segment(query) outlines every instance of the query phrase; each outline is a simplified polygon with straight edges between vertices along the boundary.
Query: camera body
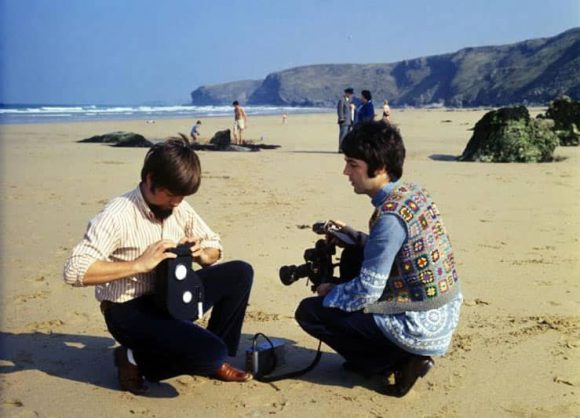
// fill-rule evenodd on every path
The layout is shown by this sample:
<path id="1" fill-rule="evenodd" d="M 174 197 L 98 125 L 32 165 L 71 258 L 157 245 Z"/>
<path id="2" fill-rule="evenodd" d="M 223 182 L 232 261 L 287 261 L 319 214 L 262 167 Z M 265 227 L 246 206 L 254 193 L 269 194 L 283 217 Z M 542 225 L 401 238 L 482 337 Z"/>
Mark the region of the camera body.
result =
<path id="1" fill-rule="evenodd" d="M 305 263 L 301 265 L 286 265 L 281 267 L 279 271 L 279 276 L 282 283 L 288 286 L 302 278 L 306 278 L 312 283 L 311 288 L 313 292 L 321 283 L 331 283 L 340 284 L 355 277 L 346 277 L 342 272 L 342 261 L 346 252 L 350 252 L 349 246 L 353 246 L 354 242 L 349 236 L 339 231 L 335 226 L 328 222 L 318 222 L 312 225 L 312 232 L 321 235 L 330 235 L 342 241 L 346 246 L 341 256 L 341 260 L 338 264 L 333 261 L 333 258 L 337 253 L 336 245 L 332 242 L 325 239 L 321 239 L 317 240 L 313 248 L 309 248 L 304 251 L 304 257 Z M 334 277 L 334 267 L 341 265 L 341 272 L 340 277 Z"/>
<path id="2" fill-rule="evenodd" d="M 204 288 L 201 280 L 192 268 L 193 259 L 191 253 L 191 244 L 181 244 L 176 247 L 166 251 L 175 253 L 177 257 L 164 260 L 156 267 L 156 287 L 155 292 L 157 305 L 176 319 L 193 320 L 203 317 L 203 308 Z"/>

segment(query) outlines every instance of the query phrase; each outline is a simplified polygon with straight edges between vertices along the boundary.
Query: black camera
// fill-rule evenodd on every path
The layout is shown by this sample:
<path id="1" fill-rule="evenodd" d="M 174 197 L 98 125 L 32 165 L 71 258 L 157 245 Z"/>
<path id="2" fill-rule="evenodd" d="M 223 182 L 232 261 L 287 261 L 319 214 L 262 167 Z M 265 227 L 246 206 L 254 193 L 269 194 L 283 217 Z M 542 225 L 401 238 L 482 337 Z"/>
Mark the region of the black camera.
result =
<path id="1" fill-rule="evenodd" d="M 353 240 L 347 235 L 342 233 L 333 225 L 328 222 L 318 222 L 312 225 L 313 232 L 320 235 L 325 234 L 336 238 L 343 242 L 345 246 L 340 257 L 340 261 L 335 263 L 333 258 L 337 253 L 336 245 L 331 241 L 324 239 L 319 239 L 315 244 L 314 248 L 305 249 L 304 256 L 305 263 L 300 265 L 290 265 L 282 266 L 279 271 L 279 276 L 282 283 L 288 286 L 302 278 L 306 278 L 312 283 L 311 288 L 313 292 L 321 283 L 332 283 L 339 284 L 351 279 L 359 272 L 362 261 L 362 250 L 355 246 Z M 340 277 L 334 277 L 334 268 L 340 265 Z M 356 253 L 353 266 L 353 253 Z"/>
<path id="2" fill-rule="evenodd" d="M 177 319 L 194 320 L 202 317 L 204 310 L 203 306 L 204 298 L 204 288 L 201 280 L 192 268 L 193 259 L 191 252 L 191 244 L 181 244 L 166 251 L 175 253 L 177 257 L 164 260 L 156 267 L 156 299 L 158 306 L 167 312 L 173 317 Z"/>

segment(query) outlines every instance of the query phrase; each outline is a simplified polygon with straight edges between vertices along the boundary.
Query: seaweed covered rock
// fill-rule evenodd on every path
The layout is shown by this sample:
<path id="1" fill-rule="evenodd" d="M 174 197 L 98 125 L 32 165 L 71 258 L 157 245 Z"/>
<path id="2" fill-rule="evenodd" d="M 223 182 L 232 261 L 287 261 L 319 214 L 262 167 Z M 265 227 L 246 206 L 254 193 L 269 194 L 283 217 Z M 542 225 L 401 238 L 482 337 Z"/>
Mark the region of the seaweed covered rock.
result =
<path id="1" fill-rule="evenodd" d="M 106 143 L 116 147 L 150 147 L 154 144 L 141 135 L 133 132 L 118 131 L 101 135 L 97 135 L 89 138 L 77 141 L 81 143 Z"/>
<path id="2" fill-rule="evenodd" d="M 231 133 L 230 129 L 226 129 L 226 130 L 219 131 L 215 133 L 213 137 L 210 139 L 209 143 L 215 146 L 219 149 L 224 149 L 230 146 L 231 144 Z"/>
<path id="3" fill-rule="evenodd" d="M 549 121 L 538 119 L 530 119 L 529 113 L 526 107 L 522 106 L 502 108 L 486 113 L 481 120 L 476 123 L 473 134 L 459 160 L 464 161 L 499 162 L 541 162 L 552 161 L 554 151 L 559 142 L 558 138 L 551 128 L 553 124 Z"/>
<path id="4" fill-rule="evenodd" d="M 559 139 L 560 145 L 565 146 L 578 146 L 580 142 L 580 102 L 574 100 L 566 96 L 562 96 L 551 102 L 549 107 L 544 117 L 554 120 L 554 130 Z"/>

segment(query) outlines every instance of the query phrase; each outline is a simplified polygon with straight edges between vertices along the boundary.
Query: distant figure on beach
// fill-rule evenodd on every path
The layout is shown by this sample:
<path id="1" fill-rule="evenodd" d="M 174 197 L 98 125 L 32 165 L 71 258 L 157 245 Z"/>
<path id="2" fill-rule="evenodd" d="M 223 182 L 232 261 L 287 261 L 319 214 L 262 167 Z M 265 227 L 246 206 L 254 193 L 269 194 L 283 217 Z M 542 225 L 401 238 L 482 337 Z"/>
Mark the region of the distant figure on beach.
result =
<path id="1" fill-rule="evenodd" d="M 234 116 L 233 139 L 233 144 L 241 145 L 243 142 L 242 134 L 244 130 L 247 126 L 247 116 L 244 108 L 240 106 L 239 102 L 237 100 L 232 103 L 234 107 Z"/>
<path id="2" fill-rule="evenodd" d="M 351 99 L 354 91 L 351 87 L 344 89 L 344 94 L 339 100 L 337 106 L 337 111 L 339 130 L 338 152 L 341 153 L 341 145 L 344 138 L 350 129 L 352 124 L 353 119 L 351 115 L 351 105 L 352 101 Z"/>
<path id="3" fill-rule="evenodd" d="M 388 103 L 388 100 L 385 99 L 384 101 L 383 108 L 382 120 L 389 124 L 393 123 L 392 122 L 391 115 L 391 109 Z"/>
<path id="4" fill-rule="evenodd" d="M 434 366 L 433 356 L 443 356 L 449 348 L 453 333 L 459 321 L 460 309 L 463 300 L 452 247 L 440 213 L 426 190 L 418 185 L 402 180 L 405 150 L 399 130 L 381 121 L 360 123 L 345 137 L 342 146 L 345 157 L 343 174 L 347 176 L 355 194 L 368 195 L 373 207 L 368 234 L 355 230 L 339 220 L 329 222 L 353 240 L 350 244 L 344 244 L 340 265 L 341 284 L 323 283 L 316 288 L 317 296 L 303 299 L 294 314 L 298 324 L 310 335 L 324 342 L 345 359 L 344 369 L 367 376 L 379 375 L 383 378 L 383 393 L 390 396 L 401 397 L 407 394 L 419 378 L 425 376 Z M 328 233 L 327 240 L 338 240 Z M 389 381 L 388 377 L 394 377 L 394 383 Z"/>
<path id="5" fill-rule="evenodd" d="M 100 213 L 90 222 L 83 238 L 73 249 L 64 266 L 64 281 L 76 287 L 95 286 L 95 295 L 109 331 L 121 345 L 114 349 L 114 363 L 118 370 L 117 377 L 121 389 L 139 395 L 148 391 L 143 377 L 155 382 L 180 375 L 202 375 L 225 381 L 246 382 L 253 376 L 226 363 L 227 356 L 235 356 L 239 345 L 242 325 L 253 279 L 253 267 L 242 261 L 217 262 L 223 260 L 223 250 L 219 235 L 213 232 L 184 198 L 196 193 L 200 184 L 202 170 L 198 156 L 189 145 L 187 137 L 183 135 L 154 145 L 146 154 L 141 173 L 141 181 L 135 189 L 110 201 Z M 201 309 L 203 314 L 213 307 L 207 328 L 190 321 L 175 319 L 156 303 L 155 292 L 156 267 L 163 261 L 177 256 L 168 250 L 179 244 L 191 245 L 191 254 L 195 263 L 202 267 L 196 271 L 204 286 L 203 305 L 192 306 L 196 313 Z"/>
<path id="6" fill-rule="evenodd" d="M 288 118 L 288 116 L 285 112 L 282 116 L 282 122 L 283 124 L 287 124 Z"/>
<path id="7" fill-rule="evenodd" d="M 200 132 L 200 128 L 202 124 L 203 123 L 199 120 L 197 120 L 197 121 L 193 126 L 191 130 L 190 134 L 192 141 L 193 142 L 197 142 L 198 138 L 199 140 Z"/>
<path id="8" fill-rule="evenodd" d="M 357 109 L 355 121 L 355 125 L 359 124 L 364 122 L 373 121 L 375 116 L 374 105 L 373 105 L 371 92 L 368 90 L 361 90 L 361 104 Z"/>
<path id="9" fill-rule="evenodd" d="M 354 102 L 354 98 L 352 103 L 351 101 L 350 108 L 352 124 L 354 125 L 356 116 L 356 111 L 357 107 L 355 103 Z"/>

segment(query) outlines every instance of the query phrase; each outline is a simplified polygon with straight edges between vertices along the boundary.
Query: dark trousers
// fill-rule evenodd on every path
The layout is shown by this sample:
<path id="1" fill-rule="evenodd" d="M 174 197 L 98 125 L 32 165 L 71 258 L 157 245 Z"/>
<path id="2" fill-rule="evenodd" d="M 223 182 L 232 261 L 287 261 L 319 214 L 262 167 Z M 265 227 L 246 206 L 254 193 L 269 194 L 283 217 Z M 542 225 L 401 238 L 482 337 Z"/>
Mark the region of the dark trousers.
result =
<path id="1" fill-rule="evenodd" d="M 295 313 L 295 317 L 300 326 L 310 335 L 324 342 L 339 354 L 355 368 L 366 374 L 384 373 L 394 369 L 408 361 L 413 355 L 401 349 L 389 341 L 376 324 L 372 314 L 367 314 L 361 311 L 348 312 L 333 308 L 327 308 L 322 305 L 323 297 L 313 297 L 302 300 Z"/>
<path id="2" fill-rule="evenodd" d="M 153 382 L 184 374 L 195 375 L 212 375 L 222 365 L 227 355 L 235 356 L 238 348 L 242 325 L 250 293 L 253 277 L 253 268 L 243 261 L 232 261 L 201 269 L 196 272 L 203 282 L 205 292 L 204 311 L 214 307 L 206 329 L 188 321 L 174 319 L 156 305 L 153 295 L 143 296 L 124 303 L 108 303 L 104 313 L 108 329 L 114 338 L 121 344 L 131 349 L 142 374 Z"/>

